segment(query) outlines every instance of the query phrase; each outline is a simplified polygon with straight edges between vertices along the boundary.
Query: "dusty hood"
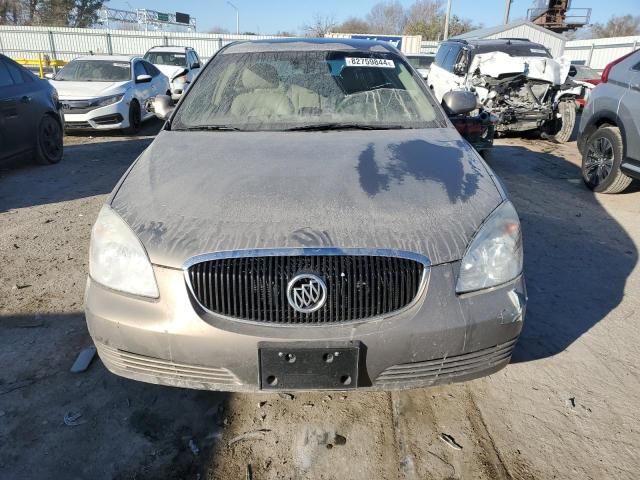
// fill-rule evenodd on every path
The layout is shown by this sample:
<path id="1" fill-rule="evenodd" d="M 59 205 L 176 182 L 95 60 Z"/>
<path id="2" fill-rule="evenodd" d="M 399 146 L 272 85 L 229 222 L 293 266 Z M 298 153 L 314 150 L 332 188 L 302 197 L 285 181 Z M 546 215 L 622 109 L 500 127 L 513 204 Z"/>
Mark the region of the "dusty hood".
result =
<path id="1" fill-rule="evenodd" d="M 159 70 L 171 80 L 177 75 L 182 72 L 187 68 L 183 66 L 183 67 L 168 65 L 154 64 Z"/>
<path id="2" fill-rule="evenodd" d="M 483 161 L 453 129 L 427 129 L 423 130 L 304 132 L 161 132 L 136 163 L 112 199 L 112 206 L 134 230 L 146 248 L 153 263 L 178 268 L 189 258 L 197 254 L 236 249 L 290 247 L 336 247 L 401 249 L 427 255 L 434 264 L 460 259 L 470 239 L 483 220 L 501 202 L 501 197 Z"/>
<path id="3" fill-rule="evenodd" d="M 503 52 L 490 52 L 492 53 L 479 54 L 474 57 L 468 72 L 475 72 L 479 70 L 480 74 L 492 77 L 497 78 L 501 75 L 509 74 L 524 73 L 528 78 L 545 81 L 557 85 L 561 85 L 566 81 L 569 71 L 570 65 L 570 61 L 563 57 L 558 60 L 544 57 L 513 57 Z"/>
<path id="4" fill-rule="evenodd" d="M 64 81 L 59 81 L 51 80 L 50 83 L 57 89 L 60 99 L 86 99 L 118 94 L 124 92 L 130 82 L 86 82 Z"/>

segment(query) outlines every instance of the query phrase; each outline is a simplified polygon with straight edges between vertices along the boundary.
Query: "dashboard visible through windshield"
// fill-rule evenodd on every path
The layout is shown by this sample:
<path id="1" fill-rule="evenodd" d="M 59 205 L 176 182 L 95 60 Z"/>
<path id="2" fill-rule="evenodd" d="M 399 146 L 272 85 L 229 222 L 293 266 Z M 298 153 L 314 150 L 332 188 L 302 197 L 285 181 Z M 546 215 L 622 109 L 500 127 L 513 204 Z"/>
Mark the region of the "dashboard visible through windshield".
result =
<path id="1" fill-rule="evenodd" d="M 330 51 L 281 51 L 250 53 L 221 53 L 213 58 L 176 111 L 171 129 L 194 129 L 281 130 L 320 129 L 324 126 L 338 128 L 342 125 L 349 128 L 424 128 L 443 126 L 444 118 L 419 78 L 415 77 L 403 59 L 396 54 Z"/>

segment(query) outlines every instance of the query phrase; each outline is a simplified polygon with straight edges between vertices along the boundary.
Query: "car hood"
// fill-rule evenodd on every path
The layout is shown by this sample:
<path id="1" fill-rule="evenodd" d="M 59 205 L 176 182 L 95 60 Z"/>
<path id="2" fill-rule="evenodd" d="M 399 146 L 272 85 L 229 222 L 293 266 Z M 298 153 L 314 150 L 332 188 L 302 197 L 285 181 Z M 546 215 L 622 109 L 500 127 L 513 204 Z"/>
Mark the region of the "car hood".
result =
<path id="1" fill-rule="evenodd" d="M 159 70 L 171 80 L 174 77 L 185 70 L 186 68 L 187 67 L 183 67 L 168 65 L 154 64 Z"/>
<path id="2" fill-rule="evenodd" d="M 130 82 L 87 82 L 65 81 L 59 81 L 51 80 L 50 83 L 57 89 L 60 99 L 86 99 L 119 94 L 124 91 Z"/>
<path id="3" fill-rule="evenodd" d="M 148 149 L 142 154 L 111 198 L 111 206 L 130 226 L 142 242 L 154 264 L 178 268 L 195 255 L 227 250 L 290 247 L 382 248 L 409 251 L 425 255 L 435 264 L 461 259 L 469 241 L 482 222 L 503 199 L 491 173 L 479 155 L 451 128 L 416 130 L 301 132 L 194 132 L 162 131 Z"/>

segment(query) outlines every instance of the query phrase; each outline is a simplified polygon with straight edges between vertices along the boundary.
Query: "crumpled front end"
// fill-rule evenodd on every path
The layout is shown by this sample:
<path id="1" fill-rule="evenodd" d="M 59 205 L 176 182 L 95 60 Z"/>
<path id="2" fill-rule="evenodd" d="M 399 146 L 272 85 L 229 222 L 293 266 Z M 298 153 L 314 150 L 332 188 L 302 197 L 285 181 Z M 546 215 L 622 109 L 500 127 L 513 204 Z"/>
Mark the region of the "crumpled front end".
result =
<path id="1" fill-rule="evenodd" d="M 475 89 L 480 104 L 484 110 L 499 117 L 498 131 L 523 131 L 541 128 L 556 117 L 558 100 L 562 95 L 578 93 L 581 87 L 574 85 L 568 76 L 570 61 L 564 58 L 554 59 L 543 57 L 513 57 L 501 51 L 475 55 L 469 69 L 469 85 Z"/>

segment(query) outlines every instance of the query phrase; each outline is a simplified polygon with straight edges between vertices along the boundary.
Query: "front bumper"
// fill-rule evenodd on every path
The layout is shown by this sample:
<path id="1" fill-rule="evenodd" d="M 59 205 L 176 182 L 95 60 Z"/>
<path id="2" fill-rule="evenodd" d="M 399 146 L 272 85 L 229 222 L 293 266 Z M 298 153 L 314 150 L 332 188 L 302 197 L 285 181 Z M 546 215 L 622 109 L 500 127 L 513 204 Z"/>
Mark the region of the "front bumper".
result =
<path id="1" fill-rule="evenodd" d="M 190 388 L 232 391 L 260 391 L 259 348 L 265 344 L 291 344 L 323 347 L 346 342 L 359 342 L 365 349 L 357 388 L 384 390 L 414 388 L 472 379 L 493 373 L 507 365 L 521 330 L 525 313 L 526 289 L 521 277 L 505 285 L 481 292 L 457 296 L 455 292 L 457 264 L 431 266 L 428 287 L 417 302 L 400 313 L 363 322 L 317 326 L 272 325 L 238 321 L 202 311 L 189 295 L 182 270 L 154 267 L 160 293 L 160 300 L 144 300 L 110 290 L 88 279 L 85 302 L 87 323 L 103 363 L 113 373 L 140 381 Z"/>
<path id="2" fill-rule="evenodd" d="M 65 129 L 70 130 L 105 130 L 124 129 L 129 127 L 129 106 L 126 101 L 122 100 L 119 102 L 94 109 L 86 113 L 71 113 L 63 111 L 65 122 Z"/>

